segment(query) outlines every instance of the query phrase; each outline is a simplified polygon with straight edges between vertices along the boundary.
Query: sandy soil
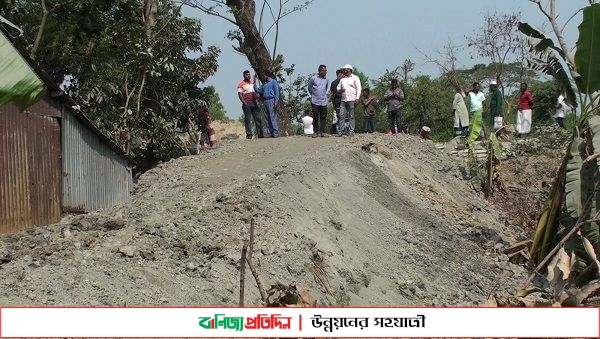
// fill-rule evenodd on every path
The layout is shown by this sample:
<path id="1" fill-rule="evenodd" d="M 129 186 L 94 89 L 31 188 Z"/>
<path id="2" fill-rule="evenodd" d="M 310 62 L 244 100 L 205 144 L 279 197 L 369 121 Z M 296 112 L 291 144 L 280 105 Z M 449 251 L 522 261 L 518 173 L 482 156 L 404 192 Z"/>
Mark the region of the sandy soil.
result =
<path id="1" fill-rule="evenodd" d="M 199 155 L 184 157 L 163 164 L 139 177 L 132 204 L 85 215 L 65 217 L 60 224 L 34 228 L 17 234 L 0 236 L 0 305 L 237 305 L 239 284 L 239 261 L 242 244 L 248 236 L 251 217 L 256 220 L 256 238 L 253 257 L 264 285 L 297 282 L 306 286 L 321 305 L 478 305 L 484 303 L 491 292 L 511 294 L 527 279 L 525 269 L 509 263 L 501 251 L 508 245 L 525 237 L 522 230 L 499 221 L 498 211 L 474 193 L 464 176 L 463 160 L 440 153 L 432 143 L 413 136 L 388 136 L 376 134 L 342 138 L 317 138 L 295 137 L 253 140 L 221 140 L 218 148 Z M 247 269 L 246 305 L 259 305 L 261 298 Z M 61 234 L 62 227 L 70 227 L 72 237 L 64 238 Z"/>

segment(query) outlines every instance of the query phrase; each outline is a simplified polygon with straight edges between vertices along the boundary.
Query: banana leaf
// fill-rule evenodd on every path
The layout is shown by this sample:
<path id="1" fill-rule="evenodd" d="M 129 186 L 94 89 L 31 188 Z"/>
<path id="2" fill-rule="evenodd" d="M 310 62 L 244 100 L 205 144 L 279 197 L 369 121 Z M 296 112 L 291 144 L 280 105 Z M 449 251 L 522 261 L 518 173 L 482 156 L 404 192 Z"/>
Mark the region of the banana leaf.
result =
<path id="1" fill-rule="evenodd" d="M 471 177 L 471 182 L 473 187 L 476 192 L 480 192 L 482 187 L 482 181 L 483 181 L 480 167 L 476 157 L 474 153 L 474 149 L 472 143 L 468 144 L 469 150 L 468 154 L 469 164 L 469 169 Z"/>
<path id="2" fill-rule="evenodd" d="M 470 127 L 471 131 L 469 136 L 467 140 L 470 144 L 479 138 L 481 130 L 483 126 L 482 112 L 475 112 L 470 122 Z"/>
<path id="3" fill-rule="evenodd" d="M 579 138 L 575 138 L 571 146 L 570 154 L 572 157 L 569 161 L 567 167 L 565 191 L 566 193 L 566 206 L 568 215 L 575 220 L 584 221 L 589 220 L 592 213 L 596 211 L 594 198 L 595 192 L 595 184 L 597 169 L 596 164 L 583 164 L 582 154 L 585 154 L 586 146 L 584 139 Z M 585 237 L 597 247 L 598 243 L 598 229 L 596 223 L 588 222 L 582 223 L 582 232 Z M 583 248 L 580 243 L 582 239 L 577 239 L 577 244 L 572 247 L 579 257 L 586 257 Z"/>
<path id="4" fill-rule="evenodd" d="M 13 101 L 23 110 L 39 100 L 44 90 L 44 84 L 26 61 L 12 45 L 2 32 L 0 32 L 0 80 L 0 105 Z"/>
<path id="5" fill-rule="evenodd" d="M 545 234 L 548 221 L 549 211 L 550 213 L 550 207 L 546 206 L 538 218 L 538 223 L 536 227 L 534 236 L 530 251 L 531 259 L 536 264 L 542 260 L 540 251 Z M 552 197 L 549 198 L 552 199 Z"/>
<path id="6" fill-rule="evenodd" d="M 562 62 L 557 57 L 550 53 L 545 55 L 546 59 L 545 61 L 541 59 L 531 59 L 527 60 L 528 67 L 529 67 L 544 74 L 552 76 L 556 81 L 560 89 L 565 95 L 567 102 L 575 107 L 577 107 L 578 100 L 569 76 L 568 70 L 564 66 Z"/>
<path id="7" fill-rule="evenodd" d="M 590 201 L 583 215 L 586 220 L 593 219 L 600 207 L 600 194 L 597 193 L 596 189 L 600 180 L 600 168 L 597 159 L 584 164 L 582 167 L 582 180 L 582 202 Z M 592 116 L 588 121 L 590 133 L 586 137 L 587 145 L 591 145 L 593 149 L 592 153 L 596 153 L 600 148 L 600 117 L 596 116 Z M 597 252 L 600 248 L 600 230 L 598 222 L 593 221 L 584 223 L 583 227 L 584 231 L 584 235 L 594 246 Z"/>
<path id="8" fill-rule="evenodd" d="M 568 162 L 566 170 L 566 182 L 565 187 L 567 212 L 571 218 L 577 220 L 583 214 L 583 207 L 581 189 L 581 170 L 583 162 L 580 155 L 580 146 L 582 145 L 583 139 L 576 137 L 571 144 L 570 153 L 571 158 Z"/>
<path id="9" fill-rule="evenodd" d="M 564 193 L 564 181 L 560 179 L 558 189 L 554 197 L 552 198 L 545 231 L 544 237 L 541 246 L 540 258 L 545 257 L 549 253 L 556 242 L 555 239 L 559 229 L 558 227 L 560 214 Z M 563 174 L 558 174 L 561 175 L 561 179 Z"/>
<path id="10" fill-rule="evenodd" d="M 600 116 L 594 115 L 588 119 L 588 122 L 592 136 L 592 140 L 593 152 L 591 153 L 599 153 L 600 151 Z M 600 161 L 598 164 L 600 166 Z"/>
<path id="11" fill-rule="evenodd" d="M 552 49 L 561 56 L 561 58 L 565 59 L 564 52 L 559 47 L 555 46 L 553 40 L 546 36 L 546 34 L 539 29 L 535 28 L 529 24 L 525 23 L 519 22 L 518 26 L 518 30 L 527 36 L 536 40 L 537 41 L 530 41 L 532 46 L 533 50 L 539 52 L 543 52 L 549 48 Z"/>
<path id="12" fill-rule="evenodd" d="M 531 260 L 536 264 L 542 261 L 554 244 L 553 240 L 558 232 L 556 225 L 558 225 L 565 189 L 565 174 L 570 154 L 565 154 L 558 172 L 553 183 L 548 196 L 547 205 L 544 210 L 540 215 L 536 229 L 535 235 L 531 249 Z"/>
<path id="13" fill-rule="evenodd" d="M 570 149 L 570 159 L 567 166 L 565 191 L 566 195 L 565 201 L 566 205 L 567 213 L 572 220 L 579 220 L 579 222 L 583 222 L 582 227 L 583 236 L 593 244 L 594 248 L 598 248 L 599 234 L 598 223 L 589 221 L 596 213 L 597 199 L 595 187 L 598 179 L 598 166 L 594 163 L 583 163 L 582 154 L 585 154 L 587 143 L 584 139 L 578 137 L 574 139 Z M 587 257 L 583 247 L 581 245 L 581 239 L 573 238 L 568 247 L 575 251 L 581 259 Z"/>
<path id="14" fill-rule="evenodd" d="M 494 156 L 498 158 L 501 155 L 502 151 L 502 146 L 497 137 L 495 133 L 490 133 L 490 141 L 492 145 L 493 153 L 494 151 Z"/>
<path id="15" fill-rule="evenodd" d="M 577 49 L 575 55 L 575 62 L 576 68 L 581 77 L 577 81 L 578 87 L 580 91 L 586 94 L 591 94 L 600 90 L 600 4 L 593 4 L 583 9 L 583 19 L 579 27 L 579 38 L 576 45 Z"/>
<path id="16" fill-rule="evenodd" d="M 577 97 L 574 89 L 574 85 L 571 81 L 570 74 L 570 70 L 574 70 L 574 66 L 569 63 L 563 50 L 554 45 L 553 41 L 545 33 L 538 29 L 533 27 L 529 24 L 520 22 L 518 26 L 519 31 L 529 37 L 529 44 L 531 48 L 532 55 L 538 55 L 538 58 L 534 57 L 528 58 L 527 63 L 529 68 L 551 76 L 557 81 L 560 89 L 565 95 L 567 102 L 577 108 L 578 102 Z"/>

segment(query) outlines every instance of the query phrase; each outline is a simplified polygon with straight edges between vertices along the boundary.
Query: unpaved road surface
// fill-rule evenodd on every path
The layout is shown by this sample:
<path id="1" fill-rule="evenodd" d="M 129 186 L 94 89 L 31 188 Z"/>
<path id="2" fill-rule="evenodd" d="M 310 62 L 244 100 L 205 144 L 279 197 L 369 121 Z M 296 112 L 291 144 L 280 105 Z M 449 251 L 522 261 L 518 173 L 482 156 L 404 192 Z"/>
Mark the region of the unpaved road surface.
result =
<path id="1" fill-rule="evenodd" d="M 376 134 L 342 138 L 322 138 L 290 137 L 275 139 L 223 141 L 218 149 L 199 155 L 180 158 L 161 165 L 139 177 L 132 204 L 84 215 L 66 217 L 60 224 L 34 228 L 17 234 L 0 236 L 0 305 L 237 305 L 239 289 L 239 259 L 243 241 L 248 238 L 250 221 L 254 217 L 256 229 L 253 259 L 264 285 L 297 282 L 305 286 L 321 305 L 480 305 L 493 293 L 511 293 L 527 279 L 525 270 L 508 262 L 501 249 L 522 238 L 523 232 L 499 222 L 498 212 L 474 192 L 465 178 L 461 160 L 440 153 L 431 142 L 412 136 L 388 136 Z M 250 273 L 246 270 L 246 305 L 260 305 L 260 296 Z M 61 237 L 61 227 L 71 228 L 72 238 Z"/>

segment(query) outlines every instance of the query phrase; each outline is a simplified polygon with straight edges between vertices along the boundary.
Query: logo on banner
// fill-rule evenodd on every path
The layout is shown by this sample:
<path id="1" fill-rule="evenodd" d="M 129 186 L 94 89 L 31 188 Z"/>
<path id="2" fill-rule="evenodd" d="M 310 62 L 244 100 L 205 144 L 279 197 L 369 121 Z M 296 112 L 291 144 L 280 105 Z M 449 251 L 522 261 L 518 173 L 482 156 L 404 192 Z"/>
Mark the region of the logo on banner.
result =
<path id="1" fill-rule="evenodd" d="M 230 317 L 224 314 L 215 314 L 214 317 L 198 317 L 200 327 L 206 329 L 226 329 L 238 331 L 242 331 L 244 329 L 290 329 L 291 325 L 291 317 L 286 317 L 279 314 L 259 314 L 254 317 Z"/>

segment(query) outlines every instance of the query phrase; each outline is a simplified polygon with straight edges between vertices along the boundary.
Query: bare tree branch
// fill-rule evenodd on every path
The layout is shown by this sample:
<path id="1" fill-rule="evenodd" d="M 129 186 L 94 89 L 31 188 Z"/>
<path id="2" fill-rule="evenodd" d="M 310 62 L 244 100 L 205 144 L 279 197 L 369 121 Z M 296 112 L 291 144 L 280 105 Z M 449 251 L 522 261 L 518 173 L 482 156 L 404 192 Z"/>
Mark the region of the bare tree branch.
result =
<path id="1" fill-rule="evenodd" d="M 510 110 L 510 104 L 506 97 L 506 93 L 517 83 L 523 81 L 522 77 L 526 75 L 523 66 L 520 72 L 515 72 L 507 65 L 513 65 L 519 61 L 522 65 L 522 61 L 527 53 L 526 43 L 526 39 L 518 32 L 517 25 L 521 16 L 520 12 L 505 14 L 495 12 L 485 14 L 483 26 L 479 29 L 471 36 L 465 36 L 469 46 L 473 48 L 476 55 L 488 59 L 489 64 L 493 67 L 494 76 L 498 82 L 509 112 Z"/>
<path id="2" fill-rule="evenodd" d="M 278 19 L 276 21 L 276 29 L 274 45 L 273 52 L 273 60 L 275 60 L 278 41 L 279 35 L 279 26 L 280 20 L 282 16 L 282 11 L 283 5 L 282 0 L 278 1 L 280 2 L 278 15 Z"/>
<path id="3" fill-rule="evenodd" d="M 245 55 L 243 51 L 242 51 L 240 47 L 235 47 L 237 46 L 232 45 L 232 49 L 237 53 L 241 55 Z"/>
<path id="4" fill-rule="evenodd" d="M 48 17 L 53 13 L 62 7 L 70 5 L 75 0 L 70 0 L 63 3 L 60 3 L 49 9 L 47 7 L 45 0 L 41 0 L 42 12 L 42 16 L 39 28 L 31 51 L 30 52 L 30 57 L 35 60 L 35 55 L 39 47 L 47 21 Z"/>
<path id="5" fill-rule="evenodd" d="M 450 70 L 442 61 L 435 59 L 434 59 L 431 57 L 429 55 L 418 48 L 415 47 L 415 48 L 425 59 L 427 64 L 428 63 L 432 63 L 438 66 L 443 73 L 446 73 L 450 71 Z"/>
<path id="6" fill-rule="evenodd" d="M 271 17 L 274 23 L 278 21 L 275 17 L 272 7 L 269 2 L 268 0 L 265 0 L 263 6 L 261 10 L 261 14 L 259 24 L 259 33 L 260 35 L 262 40 L 265 41 L 270 28 L 263 34 L 264 29 L 263 24 L 263 16 L 264 12 L 263 11 L 266 6 L 268 8 L 271 15 Z M 275 54 L 271 52 L 269 47 L 267 46 L 268 49 L 273 59 L 275 56 Z M 269 26 L 272 27 L 273 25 Z"/>
<path id="7" fill-rule="evenodd" d="M 569 22 L 580 12 L 583 11 L 584 8 L 581 8 L 574 13 L 573 14 L 564 24 L 561 29 L 561 31 L 565 31 L 564 30 Z"/>
<path id="8" fill-rule="evenodd" d="M 272 7 L 268 1 L 267 2 L 267 6 L 269 9 L 269 11 L 271 15 L 271 17 L 274 22 L 277 21 L 277 17 L 276 17 L 272 8 Z M 280 5 L 281 7 L 281 2 Z"/>
<path id="9" fill-rule="evenodd" d="M 157 30 L 156 31 L 154 34 L 154 36 L 158 36 L 168 25 L 173 19 L 172 17 L 168 17 L 170 18 L 166 21 L 165 21 L 164 25 Z M 181 2 L 177 8 L 177 10 L 180 10 L 185 3 L 183 2 Z"/>
<path id="10" fill-rule="evenodd" d="M 249 267 L 251 272 L 254 277 L 262 299 L 264 305 L 268 305 L 268 296 L 260 280 L 257 272 L 252 262 L 253 245 L 254 239 L 255 226 L 254 222 L 254 218 L 251 219 L 250 235 L 250 239 L 245 242 L 244 248 L 248 250 L 248 253 L 244 253 L 245 260 Z"/>
<path id="11" fill-rule="evenodd" d="M 263 5 L 261 6 L 261 10 L 259 18 L 259 34 L 264 37 L 262 33 L 263 31 L 263 21 L 264 11 L 268 3 L 267 4 L 267 0 L 263 0 Z"/>
<path id="12" fill-rule="evenodd" d="M 542 13 L 543 14 L 550 20 L 552 19 L 552 16 L 546 11 L 541 3 L 541 0 L 528 0 L 531 2 L 537 5 Z"/>
<path id="13" fill-rule="evenodd" d="M 425 59 L 426 63 L 430 63 L 434 64 L 438 66 L 442 74 L 447 74 L 452 82 L 458 82 L 455 77 L 457 68 L 456 67 L 457 60 L 456 53 L 456 48 L 461 47 L 452 43 L 454 42 L 448 37 L 447 43 L 443 46 L 443 50 L 437 50 L 436 52 L 439 57 L 437 59 L 427 54 L 419 49 L 415 47 L 415 48 Z M 404 78 L 407 78 L 406 74 Z"/>
<path id="14" fill-rule="evenodd" d="M 223 15 L 214 9 L 215 7 L 214 6 L 210 7 L 203 5 L 203 1 L 198 2 L 197 0 L 184 0 L 183 3 L 188 6 L 192 8 L 195 8 L 209 15 L 221 18 L 237 26 L 237 24 L 235 20 Z M 226 5 L 225 2 L 216 0 L 211 0 L 209 1 L 221 4 Z"/>
<path id="15" fill-rule="evenodd" d="M 274 16 L 273 14 L 274 21 L 267 29 L 264 34 L 265 38 L 271 30 L 272 29 L 278 24 L 278 22 L 289 15 L 302 10 L 311 3 L 314 1 L 313 0 L 307 1 L 304 5 L 296 7 L 288 11 L 280 12 L 280 14 L 277 21 Z M 280 8 L 284 8 L 286 4 L 287 4 L 292 0 L 287 0 L 283 2 L 282 1 Z"/>
<path id="16" fill-rule="evenodd" d="M 243 246 L 242 248 L 240 262 L 240 282 L 239 301 L 239 305 L 237 306 L 243 307 L 244 305 L 245 282 L 245 272 L 247 253 L 248 248 L 249 244 L 249 241 L 245 241 Z"/>

